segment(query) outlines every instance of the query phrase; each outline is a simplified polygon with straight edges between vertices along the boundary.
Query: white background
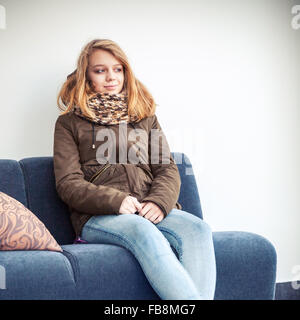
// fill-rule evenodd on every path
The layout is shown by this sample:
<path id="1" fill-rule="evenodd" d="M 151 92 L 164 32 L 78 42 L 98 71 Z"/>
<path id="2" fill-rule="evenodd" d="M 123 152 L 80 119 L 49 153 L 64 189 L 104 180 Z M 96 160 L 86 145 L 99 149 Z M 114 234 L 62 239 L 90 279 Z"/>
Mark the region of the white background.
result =
<path id="1" fill-rule="evenodd" d="M 0 158 L 20 160 L 25 157 L 52 155 L 54 125 L 59 113 L 56 103 L 57 94 L 67 75 L 75 69 L 78 56 L 83 46 L 93 38 L 108 38 L 117 42 L 127 55 L 137 78 L 147 86 L 156 100 L 158 117 L 168 139 L 171 150 L 186 153 L 192 162 L 198 185 L 204 217 L 214 231 L 248 231 L 262 235 L 272 242 L 276 249 L 278 258 L 277 282 L 300 280 L 300 273 L 295 273 L 300 263 L 300 82 L 300 29 L 293 29 L 291 23 L 293 16 L 290 9 L 300 1 L 278 0 L 222 0 L 206 1 L 178 0 L 174 1 L 112 0 L 107 1 L 85 0 L 0 0 L 0 4 L 6 8 L 6 30 L 0 30 L 0 133 L 1 137 Z"/>

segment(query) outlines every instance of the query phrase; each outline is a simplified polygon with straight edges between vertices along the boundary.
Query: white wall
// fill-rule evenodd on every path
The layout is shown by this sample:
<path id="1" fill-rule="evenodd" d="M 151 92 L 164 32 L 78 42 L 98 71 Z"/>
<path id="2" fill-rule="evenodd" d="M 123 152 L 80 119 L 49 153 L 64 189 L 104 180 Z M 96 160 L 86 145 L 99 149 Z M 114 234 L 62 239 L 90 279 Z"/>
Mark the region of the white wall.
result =
<path id="1" fill-rule="evenodd" d="M 81 48 L 89 41 L 95 38 L 109 38 L 118 42 L 127 54 L 137 77 L 150 89 L 159 105 L 157 113 L 172 150 L 185 152 L 193 163 L 205 218 L 214 231 L 243 230 L 261 234 L 270 240 L 276 248 L 278 256 L 278 282 L 300 279 L 300 274 L 293 274 L 294 267 L 300 265 L 300 92 L 299 88 L 300 68 L 300 29 L 293 29 L 291 8 L 300 1 L 268 0 L 217 0 L 213 1 L 171 0 L 165 1 L 113 0 L 107 1 L 85 0 L 0 0 L 0 4 L 6 8 L 6 30 L 0 30 L 0 92 L 1 100 L 0 131 L 1 137 L 0 158 L 20 159 L 24 157 L 52 155 L 53 134 L 54 124 L 59 112 L 56 106 L 56 94 L 68 74 L 73 71 Z"/>

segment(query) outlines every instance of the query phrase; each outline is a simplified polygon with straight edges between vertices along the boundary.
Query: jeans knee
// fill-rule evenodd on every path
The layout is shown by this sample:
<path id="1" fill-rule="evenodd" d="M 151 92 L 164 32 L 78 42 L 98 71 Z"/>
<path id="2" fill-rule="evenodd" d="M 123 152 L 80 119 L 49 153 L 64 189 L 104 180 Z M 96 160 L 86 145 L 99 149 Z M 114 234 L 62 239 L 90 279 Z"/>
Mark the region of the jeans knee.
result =
<path id="1" fill-rule="evenodd" d="M 207 238 L 211 238 L 212 236 L 212 230 L 209 224 L 202 220 L 203 219 L 198 219 L 201 221 L 197 221 L 194 225 L 194 228 L 197 235 L 203 237 Z"/>
<path id="2" fill-rule="evenodd" d="M 206 232 L 210 234 L 212 233 L 212 231 L 211 227 L 208 223 L 203 220 L 201 220 L 201 228 Z"/>

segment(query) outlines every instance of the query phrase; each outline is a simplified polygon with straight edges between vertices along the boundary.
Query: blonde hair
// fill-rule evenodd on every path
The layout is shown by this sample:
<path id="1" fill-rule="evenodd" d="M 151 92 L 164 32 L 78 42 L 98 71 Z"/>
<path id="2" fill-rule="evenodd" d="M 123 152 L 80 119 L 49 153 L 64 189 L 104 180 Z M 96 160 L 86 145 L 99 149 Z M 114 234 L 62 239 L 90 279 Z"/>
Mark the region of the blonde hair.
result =
<path id="1" fill-rule="evenodd" d="M 84 115 L 91 118 L 95 118 L 95 115 L 91 109 L 87 106 L 87 101 L 91 96 L 95 94 L 87 76 L 88 61 L 89 57 L 95 50 L 100 49 L 105 50 L 112 54 L 115 58 L 119 60 L 123 66 L 124 70 L 124 84 L 123 91 L 126 90 L 128 97 L 128 111 L 129 115 L 135 115 L 140 120 L 146 117 L 154 115 L 156 107 L 156 105 L 152 96 L 145 86 L 136 78 L 129 64 L 128 58 L 123 51 L 114 41 L 107 39 L 95 39 L 86 44 L 80 54 L 77 63 L 77 69 L 67 76 L 67 80 L 63 84 L 59 92 L 57 99 L 57 104 L 63 115 L 71 111 L 75 106 L 79 107 Z"/>

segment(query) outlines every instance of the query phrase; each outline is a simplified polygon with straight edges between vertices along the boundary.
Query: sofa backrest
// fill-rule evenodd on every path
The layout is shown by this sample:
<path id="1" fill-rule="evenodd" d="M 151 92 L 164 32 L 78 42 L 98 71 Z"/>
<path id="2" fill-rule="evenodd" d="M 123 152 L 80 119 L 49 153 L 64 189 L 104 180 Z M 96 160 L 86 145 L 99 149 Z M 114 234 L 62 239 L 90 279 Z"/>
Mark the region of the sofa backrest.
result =
<path id="1" fill-rule="evenodd" d="M 70 217 L 67 205 L 59 198 L 56 191 L 53 164 L 53 157 L 33 157 L 31 158 L 25 158 L 19 161 L 11 160 L 0 160 L 0 191 L 4 192 L 13 197 L 22 203 L 34 213 L 45 225 L 60 245 L 73 243 L 75 235 L 71 224 Z M 182 205 L 182 209 L 195 215 L 202 218 L 202 214 L 199 196 L 196 182 L 191 163 L 186 155 L 177 152 L 172 155 L 178 167 L 181 178 L 181 190 L 178 202 Z"/>
<path id="2" fill-rule="evenodd" d="M 23 173 L 18 161 L 14 160 L 6 159 L 0 159 L 0 191 L 5 193 L 16 199 L 20 202 L 27 207 L 27 202 L 25 186 Z"/>
<path id="3" fill-rule="evenodd" d="M 193 169 L 190 159 L 183 153 L 179 152 L 171 152 L 172 156 L 174 160 L 177 165 L 180 175 L 181 179 L 181 186 L 180 195 L 178 201 L 182 206 L 182 210 L 186 211 L 195 215 L 203 219 L 202 211 L 198 189 Z"/>
<path id="4" fill-rule="evenodd" d="M 53 157 L 34 157 L 30 158 L 26 158 L 19 161 L 21 167 L 23 172 L 28 205 L 27 207 L 43 222 L 60 245 L 72 243 L 75 239 L 75 235 L 71 223 L 68 207 L 58 196 L 56 189 L 53 164 Z"/>

